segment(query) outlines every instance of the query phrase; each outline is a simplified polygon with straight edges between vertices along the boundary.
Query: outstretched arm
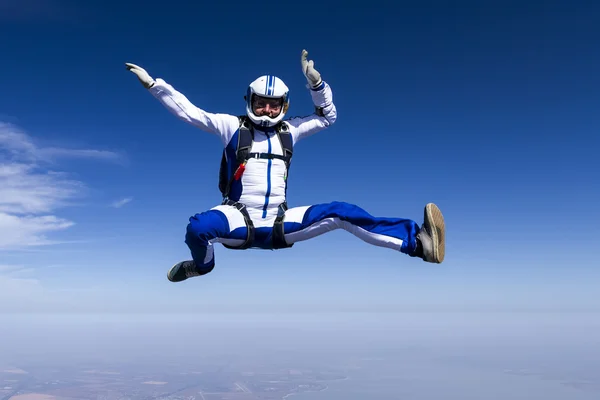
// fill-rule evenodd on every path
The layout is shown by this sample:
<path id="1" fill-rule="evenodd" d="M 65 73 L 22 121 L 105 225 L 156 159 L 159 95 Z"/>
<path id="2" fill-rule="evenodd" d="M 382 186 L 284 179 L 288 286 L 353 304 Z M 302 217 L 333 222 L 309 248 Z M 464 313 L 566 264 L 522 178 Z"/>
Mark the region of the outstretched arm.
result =
<path id="1" fill-rule="evenodd" d="M 303 49 L 301 57 L 301 63 L 303 72 L 306 77 L 315 109 L 314 113 L 305 117 L 298 117 L 287 120 L 295 144 L 300 140 L 326 128 L 333 124 L 337 117 L 337 113 L 333 98 L 332 91 L 329 85 L 321 79 L 320 73 L 314 69 L 314 64 L 313 60 L 307 61 L 308 52 Z"/>
<path id="2" fill-rule="evenodd" d="M 148 91 L 156 98 L 172 113 L 182 120 L 205 131 L 219 136 L 224 146 L 227 146 L 231 138 L 239 126 L 239 122 L 238 117 L 229 114 L 211 113 L 207 112 L 191 103 L 185 96 L 163 80 L 158 78 L 153 86 Z"/>
<path id="3" fill-rule="evenodd" d="M 163 80 L 159 78 L 155 80 L 149 76 L 147 72 L 142 68 L 136 65 L 127 63 L 127 68 L 136 75 L 144 87 L 162 104 L 173 114 L 182 120 L 207 132 L 219 136 L 224 146 L 227 145 L 239 126 L 239 122 L 237 117 L 232 115 L 211 113 L 207 112 L 191 103 L 187 97 Z"/>

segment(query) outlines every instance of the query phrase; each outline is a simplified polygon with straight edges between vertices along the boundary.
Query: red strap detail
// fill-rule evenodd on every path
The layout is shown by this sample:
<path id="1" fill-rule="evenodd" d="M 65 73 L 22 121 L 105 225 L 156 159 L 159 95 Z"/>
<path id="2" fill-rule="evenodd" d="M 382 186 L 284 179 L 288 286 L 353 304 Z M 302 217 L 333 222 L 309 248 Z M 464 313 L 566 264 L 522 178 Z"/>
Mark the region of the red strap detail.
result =
<path id="1" fill-rule="evenodd" d="M 245 170 L 245 162 L 239 166 L 234 175 L 234 179 L 237 180 L 239 180 L 244 172 Z"/>

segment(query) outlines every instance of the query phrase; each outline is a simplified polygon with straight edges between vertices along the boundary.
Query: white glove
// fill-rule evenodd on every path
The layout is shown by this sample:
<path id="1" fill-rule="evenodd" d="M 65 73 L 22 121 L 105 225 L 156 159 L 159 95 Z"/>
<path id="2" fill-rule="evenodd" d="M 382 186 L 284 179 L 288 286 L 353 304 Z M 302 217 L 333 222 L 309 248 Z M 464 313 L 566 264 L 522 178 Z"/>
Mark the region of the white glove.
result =
<path id="1" fill-rule="evenodd" d="M 312 60 L 308 61 L 307 58 L 308 53 L 306 50 L 302 50 L 301 59 L 302 70 L 310 86 L 314 88 L 318 87 L 322 82 L 320 73 L 314 69 L 314 61 Z"/>
<path id="2" fill-rule="evenodd" d="M 128 70 L 135 74 L 143 86 L 147 89 L 153 86 L 155 82 L 153 78 L 148 74 L 146 70 L 134 64 L 130 63 L 125 63 Z"/>

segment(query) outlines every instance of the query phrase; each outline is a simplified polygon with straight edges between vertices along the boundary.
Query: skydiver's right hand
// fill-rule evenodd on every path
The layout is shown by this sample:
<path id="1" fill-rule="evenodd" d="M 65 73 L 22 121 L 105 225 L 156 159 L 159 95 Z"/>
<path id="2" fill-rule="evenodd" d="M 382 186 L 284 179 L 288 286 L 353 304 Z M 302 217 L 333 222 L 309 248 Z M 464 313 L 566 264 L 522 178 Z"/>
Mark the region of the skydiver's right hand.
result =
<path id="1" fill-rule="evenodd" d="M 322 81 L 320 73 L 314 68 L 314 60 L 307 60 L 308 52 L 307 50 L 302 50 L 301 57 L 301 62 L 302 70 L 307 80 L 311 87 L 315 88 L 319 86 Z"/>
<path id="2" fill-rule="evenodd" d="M 130 63 L 125 63 L 128 70 L 135 74 L 143 86 L 147 89 L 153 86 L 155 82 L 153 78 L 148 74 L 146 70 L 134 64 Z"/>

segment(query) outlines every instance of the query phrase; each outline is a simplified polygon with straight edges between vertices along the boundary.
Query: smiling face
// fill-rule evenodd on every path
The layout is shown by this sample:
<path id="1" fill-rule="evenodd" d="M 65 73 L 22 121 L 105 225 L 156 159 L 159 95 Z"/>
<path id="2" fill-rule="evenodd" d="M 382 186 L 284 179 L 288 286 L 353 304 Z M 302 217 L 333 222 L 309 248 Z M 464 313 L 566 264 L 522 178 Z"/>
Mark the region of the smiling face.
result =
<path id="1" fill-rule="evenodd" d="M 255 115 L 260 116 L 268 116 L 271 118 L 278 116 L 282 109 L 283 105 L 283 98 L 271 98 L 254 95 L 252 99 L 252 110 Z"/>
<path id="2" fill-rule="evenodd" d="M 289 107 L 289 89 L 283 81 L 277 77 L 272 75 L 263 75 L 251 82 L 247 89 L 244 97 L 246 114 L 255 125 L 262 127 L 274 127 L 284 119 Z"/>

